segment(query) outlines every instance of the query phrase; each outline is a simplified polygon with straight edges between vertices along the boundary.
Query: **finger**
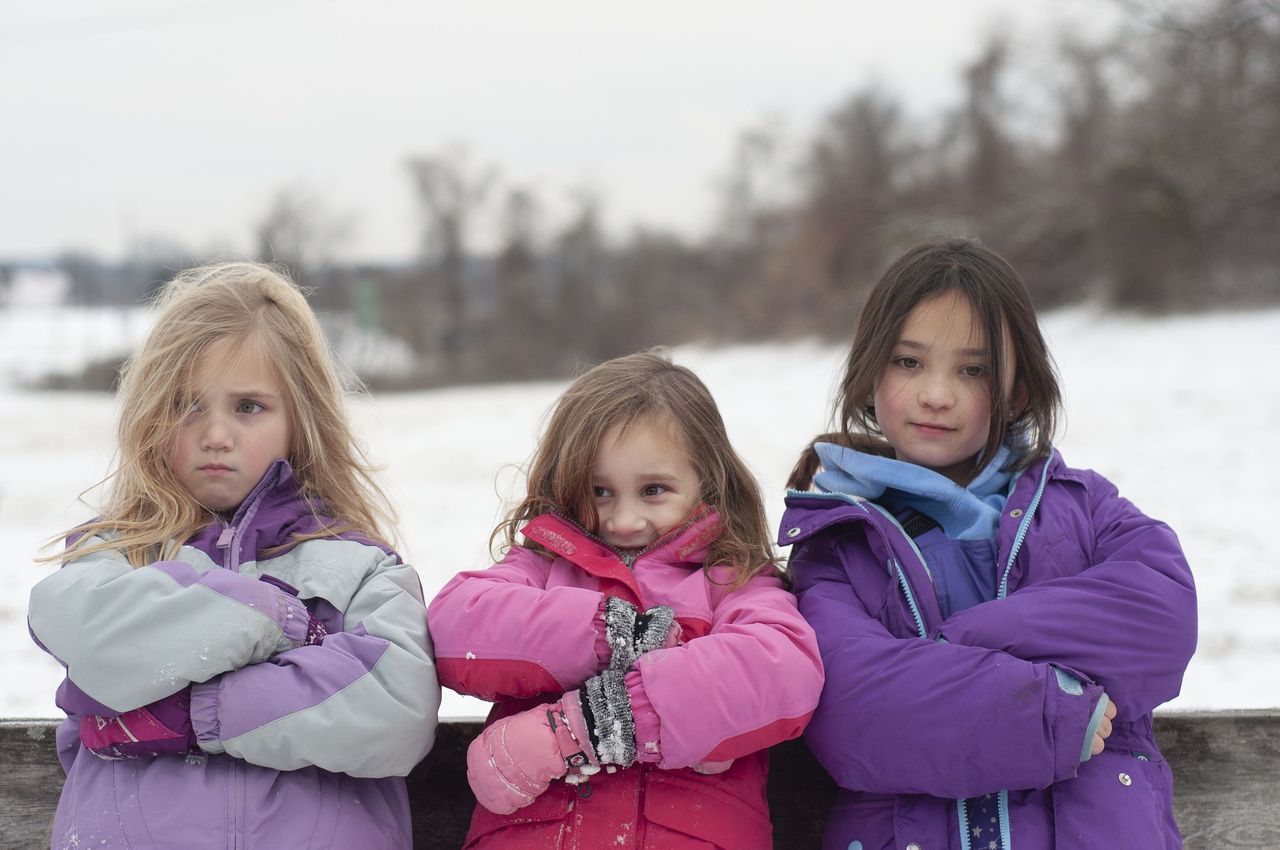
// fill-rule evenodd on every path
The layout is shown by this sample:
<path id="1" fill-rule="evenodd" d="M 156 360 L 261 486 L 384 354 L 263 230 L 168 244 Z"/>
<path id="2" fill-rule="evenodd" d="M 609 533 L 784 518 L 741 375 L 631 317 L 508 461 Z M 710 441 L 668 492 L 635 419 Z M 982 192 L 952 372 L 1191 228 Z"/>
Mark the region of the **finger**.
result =
<path id="1" fill-rule="evenodd" d="M 1097 755 L 1103 751 L 1104 747 L 1104 741 L 1099 736 L 1095 734 L 1092 745 L 1091 751 L 1093 755 Z"/>
<path id="2" fill-rule="evenodd" d="M 1117 711 L 1115 703 L 1108 698 L 1108 703 L 1104 713 L 1105 717 L 1110 718 L 1115 718 Z"/>

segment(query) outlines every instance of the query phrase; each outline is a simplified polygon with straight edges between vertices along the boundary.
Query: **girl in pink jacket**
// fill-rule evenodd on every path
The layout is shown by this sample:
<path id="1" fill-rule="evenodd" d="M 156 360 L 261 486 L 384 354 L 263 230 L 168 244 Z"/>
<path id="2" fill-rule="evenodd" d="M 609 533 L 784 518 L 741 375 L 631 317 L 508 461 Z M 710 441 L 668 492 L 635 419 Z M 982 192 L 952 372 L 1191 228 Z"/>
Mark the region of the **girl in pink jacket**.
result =
<path id="1" fill-rule="evenodd" d="M 579 377 L 558 402 L 529 470 L 527 496 L 493 533 L 506 544 L 500 564 L 454 577 L 428 608 L 440 680 L 455 690 L 496 702 L 490 724 L 468 749 L 468 779 L 478 799 L 466 848 L 769 848 L 773 841 L 765 793 L 768 746 L 800 735 L 818 701 L 823 679 L 816 641 L 777 571 L 757 484 L 730 445 L 716 405 L 699 378 L 659 353 L 646 352 L 606 362 Z"/>

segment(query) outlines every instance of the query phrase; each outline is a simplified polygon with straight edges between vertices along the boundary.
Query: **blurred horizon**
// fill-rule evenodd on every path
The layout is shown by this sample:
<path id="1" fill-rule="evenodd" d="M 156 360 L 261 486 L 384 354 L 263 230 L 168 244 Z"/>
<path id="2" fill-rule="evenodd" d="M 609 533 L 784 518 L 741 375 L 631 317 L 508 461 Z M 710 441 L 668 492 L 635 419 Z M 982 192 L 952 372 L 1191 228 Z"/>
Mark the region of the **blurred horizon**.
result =
<path id="1" fill-rule="evenodd" d="M 314 291 L 313 303 L 341 339 L 374 340 L 400 364 L 395 374 L 369 375 L 378 389 L 563 377 L 579 367 L 650 346 L 845 337 L 879 271 L 908 247 L 933 237 L 975 237 L 1010 260 L 1042 309 L 1083 303 L 1153 314 L 1280 304 L 1280 7 L 1272 0 L 1068 0 L 1051 6 L 991 0 L 960 4 L 768 3 L 743 11 L 723 1 L 603 11 L 580 0 L 511 9 L 447 7 L 396 0 L 369 8 L 338 0 L 315 4 L 115 0 L 107 12 L 78 0 L 54 8 L 7 5 L 0 32 L 0 68 L 39 66 L 38 83 L 0 88 L 0 109 L 23 120 L 0 159 L 0 309 L 40 284 L 74 306 L 131 309 L 180 269 L 220 258 L 277 262 Z M 105 360 L 69 386 L 103 387 L 114 372 Z"/>

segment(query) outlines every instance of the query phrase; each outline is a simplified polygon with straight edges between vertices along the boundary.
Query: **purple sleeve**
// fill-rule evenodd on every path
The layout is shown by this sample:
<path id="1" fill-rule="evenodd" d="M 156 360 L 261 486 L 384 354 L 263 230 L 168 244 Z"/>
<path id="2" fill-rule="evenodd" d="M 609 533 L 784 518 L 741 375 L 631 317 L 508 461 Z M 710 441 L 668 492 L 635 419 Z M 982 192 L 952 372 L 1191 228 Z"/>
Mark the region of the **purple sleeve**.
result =
<path id="1" fill-rule="evenodd" d="M 340 633 L 326 637 L 322 646 L 310 646 L 279 654 L 264 662 L 230 672 L 193 687 L 191 713 L 198 740 L 201 744 L 239 736 L 290 714 L 315 707 L 368 674 L 388 649 L 389 642 L 358 629 L 351 633 Z"/>
<path id="2" fill-rule="evenodd" d="M 1143 515 L 1105 480 L 1095 475 L 1087 492 L 1076 485 L 1092 525 L 1092 544 L 1079 547 L 1082 571 L 1020 589 L 1004 598 L 959 612 L 942 625 L 941 635 L 954 643 L 999 650 L 1030 662 L 1051 662 L 1080 671 L 1104 686 L 1123 720 L 1145 715 L 1158 705 L 1176 696 L 1196 642 L 1196 598 L 1191 572 L 1174 533 L 1168 527 Z"/>
<path id="3" fill-rule="evenodd" d="M 1079 767 L 1081 743 L 1102 689 L 1090 682 L 1067 690 L 1050 665 L 1029 663 L 997 651 L 893 635 L 868 611 L 848 581 L 843 559 L 863 557 L 862 543 L 842 545 L 831 535 L 821 535 L 799 546 L 790 560 L 802 611 L 816 631 L 827 681 L 806 736 L 811 749 L 839 785 L 848 788 L 890 794 L 917 793 L 958 799 L 1004 788 L 1041 788 L 1075 775 Z M 875 564 L 861 564 L 861 569 L 881 569 Z"/>

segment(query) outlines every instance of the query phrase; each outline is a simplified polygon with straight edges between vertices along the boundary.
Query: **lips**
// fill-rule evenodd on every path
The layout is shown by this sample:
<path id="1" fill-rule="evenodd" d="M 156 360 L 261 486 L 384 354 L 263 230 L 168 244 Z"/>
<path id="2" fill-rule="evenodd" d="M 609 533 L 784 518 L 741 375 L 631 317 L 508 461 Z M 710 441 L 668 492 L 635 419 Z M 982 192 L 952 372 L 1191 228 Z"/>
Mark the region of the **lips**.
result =
<path id="1" fill-rule="evenodd" d="M 942 435 L 954 431 L 955 429 L 944 425 L 927 423 L 913 422 L 912 426 L 922 432 L 928 434 Z"/>
<path id="2" fill-rule="evenodd" d="M 208 464 L 197 468 L 202 472 L 210 474 L 219 474 L 233 471 L 230 467 L 222 464 Z"/>

